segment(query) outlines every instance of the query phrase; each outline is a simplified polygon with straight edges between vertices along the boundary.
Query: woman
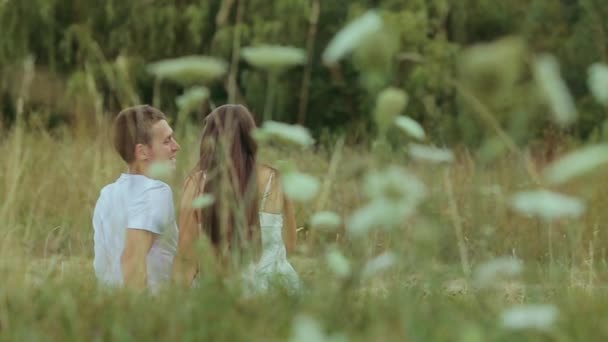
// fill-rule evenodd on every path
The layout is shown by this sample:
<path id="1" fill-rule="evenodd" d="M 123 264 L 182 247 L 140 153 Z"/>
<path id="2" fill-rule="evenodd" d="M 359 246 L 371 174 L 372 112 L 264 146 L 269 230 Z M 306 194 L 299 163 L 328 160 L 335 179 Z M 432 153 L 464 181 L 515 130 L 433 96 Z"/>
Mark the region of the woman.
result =
<path id="1" fill-rule="evenodd" d="M 179 221 L 180 230 L 178 248 L 174 269 L 174 277 L 179 283 L 190 285 L 201 270 L 195 250 L 195 243 L 203 238 L 209 242 L 220 265 L 225 270 L 230 270 L 241 261 L 253 259 L 261 247 L 262 252 L 258 262 L 250 265 L 243 273 L 246 290 L 265 291 L 274 280 L 291 289 L 298 288 L 299 280 L 297 274 L 286 258 L 286 253 L 294 249 L 296 241 L 296 227 L 292 203 L 284 196 L 278 170 L 257 163 L 257 145 L 251 134 L 256 125 L 249 111 L 242 105 L 225 105 L 216 109 L 205 118 L 200 148 L 200 159 L 193 173 L 185 182 Z M 202 195 L 212 195 L 213 204 L 201 209 L 193 208 L 193 202 Z"/>

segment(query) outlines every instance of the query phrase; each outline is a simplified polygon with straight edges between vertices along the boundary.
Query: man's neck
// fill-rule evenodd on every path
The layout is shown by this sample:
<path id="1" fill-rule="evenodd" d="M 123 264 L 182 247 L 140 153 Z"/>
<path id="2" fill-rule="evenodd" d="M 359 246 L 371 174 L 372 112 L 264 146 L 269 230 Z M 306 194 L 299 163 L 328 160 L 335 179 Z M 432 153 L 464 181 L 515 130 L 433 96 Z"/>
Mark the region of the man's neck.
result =
<path id="1" fill-rule="evenodd" d="M 149 169 L 140 163 L 134 163 L 129 165 L 127 173 L 129 174 L 138 175 L 147 175 L 147 169 Z"/>

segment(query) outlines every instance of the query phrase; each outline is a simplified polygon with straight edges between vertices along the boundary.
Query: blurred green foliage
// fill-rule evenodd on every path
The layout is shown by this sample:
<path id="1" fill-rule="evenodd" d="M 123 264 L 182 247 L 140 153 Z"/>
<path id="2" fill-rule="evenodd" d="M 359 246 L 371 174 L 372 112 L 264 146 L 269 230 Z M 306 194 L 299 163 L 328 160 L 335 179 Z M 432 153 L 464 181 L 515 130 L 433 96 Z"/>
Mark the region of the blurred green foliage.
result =
<path id="1" fill-rule="evenodd" d="M 243 7 L 240 47 L 268 44 L 293 46 L 306 49 L 308 40 L 313 39 L 313 52 L 306 114 L 299 114 L 302 80 L 307 69 L 302 66 L 288 70 L 276 80 L 274 119 L 290 122 L 302 121 L 317 135 L 347 131 L 354 142 L 366 139 L 373 124 L 372 115 L 377 93 L 388 86 L 403 88 L 410 98 L 406 114 L 422 123 L 433 139 L 439 144 L 461 142 L 475 146 L 494 137 L 494 133 L 483 124 L 471 103 L 461 96 L 454 81 L 458 80 L 483 104 L 515 142 L 522 143 L 539 134 L 547 124 L 548 110 L 539 100 L 530 73 L 530 60 L 537 53 L 546 52 L 554 54 L 560 62 L 561 73 L 576 101 L 580 119 L 570 130 L 581 138 L 602 138 L 605 110 L 591 99 L 586 84 L 587 68 L 592 62 L 607 62 L 608 2 L 601 0 L 457 0 L 343 0 L 321 1 L 315 37 L 308 37 L 315 0 L 240 0 Z M 94 106 L 87 106 L 84 98 L 101 97 L 103 108 L 111 112 L 137 101 L 158 104 L 168 113 L 178 113 L 174 98 L 184 91 L 179 85 L 162 83 L 155 92 L 155 81 L 145 68 L 146 64 L 163 59 L 188 55 L 209 55 L 231 61 L 239 0 L 109 0 L 105 1 L 77 0 L 9 0 L 0 2 L 0 72 L 2 76 L 0 103 L 5 124 L 14 116 L 21 61 L 28 55 L 34 56 L 38 70 L 57 82 L 34 82 L 34 87 L 44 88 L 32 93 L 29 105 L 50 113 L 48 117 L 60 123 L 87 120 Z M 330 40 L 347 23 L 373 7 L 380 8 L 386 28 L 336 67 L 330 68 L 322 64 L 320 56 Z M 508 36 L 518 38 L 515 49 L 497 60 L 497 68 L 475 79 L 458 72 L 463 51 L 476 43 L 491 43 Z M 239 59 L 237 81 L 242 100 L 259 116 L 263 113 L 268 85 L 266 74 Z M 228 81 L 211 85 L 211 99 L 216 105 L 228 100 Z M 95 86 L 82 86 L 91 76 Z M 471 78 L 482 83 L 471 85 Z"/>

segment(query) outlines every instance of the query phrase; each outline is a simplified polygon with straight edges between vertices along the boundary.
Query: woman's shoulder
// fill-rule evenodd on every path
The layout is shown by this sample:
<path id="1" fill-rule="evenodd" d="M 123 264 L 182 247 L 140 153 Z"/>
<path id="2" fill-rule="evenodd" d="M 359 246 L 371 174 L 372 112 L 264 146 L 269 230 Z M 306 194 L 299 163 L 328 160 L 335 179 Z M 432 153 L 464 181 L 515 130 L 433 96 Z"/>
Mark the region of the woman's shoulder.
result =
<path id="1" fill-rule="evenodd" d="M 258 168 L 258 173 L 259 173 L 258 177 L 262 184 L 272 183 L 271 184 L 274 189 L 276 185 L 280 185 L 281 179 L 280 171 L 274 167 L 268 164 L 260 164 Z"/>
<path id="2" fill-rule="evenodd" d="M 193 172 L 187 176 L 184 182 L 183 189 L 184 192 L 201 192 L 204 186 L 205 174 L 203 171 L 199 170 Z"/>
<path id="3" fill-rule="evenodd" d="M 265 164 L 258 168 L 259 189 L 258 189 L 262 197 L 261 211 L 272 214 L 280 214 L 283 209 L 283 188 L 279 170 L 269 165 Z"/>
<path id="4" fill-rule="evenodd" d="M 278 200 L 282 200 L 283 194 L 283 181 L 281 172 L 278 169 L 266 164 L 265 164 L 259 169 L 259 173 L 258 177 L 259 181 L 258 185 L 259 187 L 259 191 L 267 196 L 276 198 Z"/>
<path id="5" fill-rule="evenodd" d="M 280 173 L 279 172 L 278 169 L 274 167 L 269 164 L 265 163 L 261 163 L 258 167 L 259 172 L 261 172 L 265 175 L 270 175 L 271 173 L 276 174 Z"/>

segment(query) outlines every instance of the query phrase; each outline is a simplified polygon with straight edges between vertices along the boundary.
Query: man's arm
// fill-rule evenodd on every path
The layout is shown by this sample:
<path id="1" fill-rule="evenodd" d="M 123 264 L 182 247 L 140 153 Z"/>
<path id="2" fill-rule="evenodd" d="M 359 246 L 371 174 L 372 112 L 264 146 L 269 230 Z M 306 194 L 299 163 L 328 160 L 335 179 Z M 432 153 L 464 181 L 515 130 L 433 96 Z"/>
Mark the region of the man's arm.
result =
<path id="1" fill-rule="evenodd" d="M 121 268 L 125 287 L 136 289 L 145 289 L 147 286 L 147 256 L 151 248 L 155 238 L 155 234 L 149 231 L 138 229 L 127 229 L 124 249 L 121 258 Z"/>

